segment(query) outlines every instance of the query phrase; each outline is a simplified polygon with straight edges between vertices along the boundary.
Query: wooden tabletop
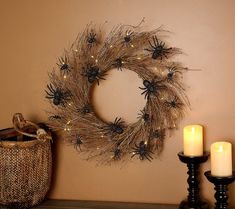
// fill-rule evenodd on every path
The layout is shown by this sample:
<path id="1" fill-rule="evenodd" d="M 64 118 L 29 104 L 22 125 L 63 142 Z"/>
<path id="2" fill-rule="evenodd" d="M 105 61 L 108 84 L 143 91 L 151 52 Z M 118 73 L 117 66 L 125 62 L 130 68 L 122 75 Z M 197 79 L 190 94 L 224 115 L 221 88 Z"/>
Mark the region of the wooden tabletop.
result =
<path id="1" fill-rule="evenodd" d="M 178 209 L 179 205 L 167 204 L 147 203 L 137 203 L 121 202 L 117 202 L 97 201 L 91 201 L 71 200 L 45 200 L 45 201 L 36 207 L 31 208 L 34 209 Z M 0 209 L 5 209 L 7 208 L 0 205 Z M 235 208 L 229 208 L 231 209 L 235 209 Z M 211 208 L 213 208 L 212 205 Z"/>
<path id="2" fill-rule="evenodd" d="M 71 200 L 46 200 L 41 204 L 34 209 L 178 209 L 177 205 L 158 204 L 142 203 L 134 203 L 114 202 L 92 201 L 81 201 L 75 200 L 77 201 Z"/>

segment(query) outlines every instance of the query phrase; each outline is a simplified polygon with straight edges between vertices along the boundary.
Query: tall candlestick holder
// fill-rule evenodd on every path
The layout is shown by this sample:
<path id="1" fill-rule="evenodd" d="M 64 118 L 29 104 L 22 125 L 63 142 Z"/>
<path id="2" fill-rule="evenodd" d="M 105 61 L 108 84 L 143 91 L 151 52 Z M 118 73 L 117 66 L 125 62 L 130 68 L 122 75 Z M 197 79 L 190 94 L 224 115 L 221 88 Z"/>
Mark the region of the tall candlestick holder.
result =
<path id="1" fill-rule="evenodd" d="M 200 164 L 205 162 L 208 160 L 209 156 L 209 152 L 204 152 L 202 156 L 187 156 L 182 153 L 184 152 L 179 152 L 178 155 L 180 161 L 187 164 L 188 170 L 187 175 L 188 173 L 188 177 L 187 181 L 189 186 L 188 189 L 188 195 L 187 200 L 182 201 L 179 206 L 179 209 L 209 209 L 209 205 L 206 201 L 202 201 L 200 197 L 200 193 L 199 184 L 200 182 L 198 178 L 199 174 L 199 168 Z"/>
<path id="2" fill-rule="evenodd" d="M 216 200 L 215 205 L 215 209 L 227 209 L 228 207 L 228 195 L 227 193 L 228 189 L 228 185 L 232 183 L 235 179 L 235 172 L 233 172 L 231 176 L 223 177 L 212 176 L 211 173 L 211 171 L 207 171 L 206 173 L 205 171 L 205 175 L 209 181 L 215 185 L 214 190 L 215 188 L 215 192 L 216 191 L 214 196 Z"/>

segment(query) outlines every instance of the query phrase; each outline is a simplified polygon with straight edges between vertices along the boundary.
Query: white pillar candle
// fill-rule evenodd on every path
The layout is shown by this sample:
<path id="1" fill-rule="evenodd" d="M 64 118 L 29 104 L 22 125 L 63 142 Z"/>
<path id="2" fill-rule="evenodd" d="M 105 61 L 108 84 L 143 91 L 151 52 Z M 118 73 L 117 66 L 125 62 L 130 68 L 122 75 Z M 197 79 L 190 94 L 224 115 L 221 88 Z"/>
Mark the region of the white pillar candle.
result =
<path id="1" fill-rule="evenodd" d="M 219 142 L 216 142 L 211 145 L 211 175 L 221 177 L 231 176 L 232 174 L 232 147 L 231 143 L 223 141 Z"/>
<path id="2" fill-rule="evenodd" d="M 200 125 L 189 125 L 185 127 L 184 128 L 184 155 L 189 156 L 202 156 L 203 154 L 203 127 Z"/>

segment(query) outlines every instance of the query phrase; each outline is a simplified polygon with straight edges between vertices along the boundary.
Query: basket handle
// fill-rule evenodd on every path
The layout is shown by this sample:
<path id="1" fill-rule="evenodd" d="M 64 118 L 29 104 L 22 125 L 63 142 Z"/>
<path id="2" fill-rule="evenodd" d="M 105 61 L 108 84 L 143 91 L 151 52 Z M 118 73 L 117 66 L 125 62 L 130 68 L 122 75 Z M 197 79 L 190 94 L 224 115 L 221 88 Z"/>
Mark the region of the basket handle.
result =
<path id="1" fill-rule="evenodd" d="M 36 138 L 41 141 L 50 140 L 52 140 L 52 138 L 45 130 L 41 128 L 36 124 L 30 121 L 24 119 L 23 115 L 20 113 L 15 113 L 13 116 L 12 123 L 13 121 L 13 126 L 15 130 L 23 135 L 34 138 Z M 26 125 L 30 125 L 34 126 L 37 129 L 36 134 L 33 134 L 22 131 L 21 129 L 25 127 Z"/>

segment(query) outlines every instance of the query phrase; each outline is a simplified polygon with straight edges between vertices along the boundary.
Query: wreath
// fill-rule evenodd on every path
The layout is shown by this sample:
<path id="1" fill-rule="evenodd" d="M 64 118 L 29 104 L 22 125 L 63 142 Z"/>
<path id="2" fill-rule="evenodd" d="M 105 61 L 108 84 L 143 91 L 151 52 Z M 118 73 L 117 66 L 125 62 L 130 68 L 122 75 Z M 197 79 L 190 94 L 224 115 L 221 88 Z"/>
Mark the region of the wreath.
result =
<path id="1" fill-rule="evenodd" d="M 125 25 L 121 24 L 116 26 L 105 36 L 103 32 L 103 28 L 90 24 L 85 29 L 76 39 L 69 49 L 64 51 L 63 56 L 59 57 L 56 69 L 49 73 L 50 82 L 47 86 L 46 93 L 46 97 L 50 102 L 53 109 L 49 113 L 48 125 L 55 131 L 63 131 L 65 140 L 72 144 L 77 151 L 85 153 L 87 159 L 95 158 L 100 162 L 108 163 L 115 161 L 124 160 L 129 158 L 137 157 L 141 160 L 146 160 L 150 161 L 161 153 L 164 139 L 172 131 L 177 128 L 177 125 L 184 115 L 185 111 L 189 104 L 183 83 L 183 73 L 189 70 L 180 63 L 172 60 L 175 55 L 183 53 L 179 48 L 168 46 L 163 40 L 168 32 L 160 27 L 150 31 L 144 31 L 140 25 L 136 26 Z M 103 121 L 96 113 L 91 101 L 91 92 L 95 84 L 99 86 L 101 79 L 105 83 L 106 76 L 112 68 L 120 71 L 129 70 L 134 71 L 143 80 L 143 84 L 139 87 L 142 91 L 141 95 L 146 99 L 146 105 L 137 115 L 138 120 L 128 125 L 118 114 L 113 121 Z"/>

